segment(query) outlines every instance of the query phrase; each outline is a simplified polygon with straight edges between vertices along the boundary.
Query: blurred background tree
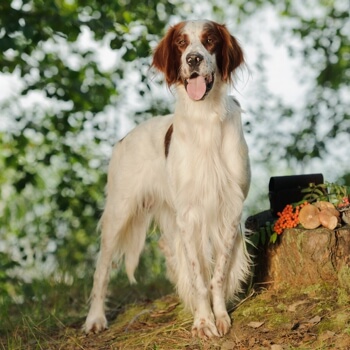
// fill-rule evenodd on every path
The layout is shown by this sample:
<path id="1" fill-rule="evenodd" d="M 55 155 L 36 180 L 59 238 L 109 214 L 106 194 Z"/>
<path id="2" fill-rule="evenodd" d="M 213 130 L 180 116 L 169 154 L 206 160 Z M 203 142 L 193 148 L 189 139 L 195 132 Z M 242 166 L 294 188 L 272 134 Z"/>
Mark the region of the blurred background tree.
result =
<path id="1" fill-rule="evenodd" d="M 103 205 L 107 166 L 111 148 L 128 124 L 171 111 L 171 97 L 155 75 L 149 71 L 151 50 L 169 25 L 186 18 L 205 17 L 225 23 L 236 29 L 243 46 L 254 47 L 254 56 L 249 59 L 253 85 L 245 94 L 243 105 L 247 112 L 244 119 L 252 156 L 253 180 L 249 212 L 265 209 L 268 176 L 312 171 L 327 172 L 327 161 L 331 180 L 349 184 L 350 180 L 348 146 L 350 130 L 349 110 L 350 48 L 349 2 L 345 0 L 311 1 L 267 1 L 219 0 L 198 4 L 193 1 L 155 1 L 115 0 L 102 4 L 96 1 L 58 0 L 15 0 L 0 2 L 0 66 L 2 78 L 13 83 L 14 90 L 1 86 L 0 129 L 0 265 L 4 267 L 0 274 L 0 295 L 16 295 L 13 279 L 25 281 L 51 276 L 60 281 L 71 283 L 72 278 L 89 279 L 93 271 L 93 261 L 98 249 L 98 236 L 96 229 Z M 257 34 L 270 30 L 274 45 L 286 47 L 291 58 L 296 57 L 301 64 L 293 68 L 306 95 L 297 103 L 287 102 L 272 91 L 268 84 L 272 54 Z M 153 270 L 156 275 L 164 270 L 156 267 L 161 261 L 151 238 L 147 253 L 154 259 Z M 288 86 L 289 81 L 281 77 L 280 86 Z M 261 201 L 260 206 L 253 206 L 258 197 Z M 271 18 L 276 26 L 269 27 Z"/>

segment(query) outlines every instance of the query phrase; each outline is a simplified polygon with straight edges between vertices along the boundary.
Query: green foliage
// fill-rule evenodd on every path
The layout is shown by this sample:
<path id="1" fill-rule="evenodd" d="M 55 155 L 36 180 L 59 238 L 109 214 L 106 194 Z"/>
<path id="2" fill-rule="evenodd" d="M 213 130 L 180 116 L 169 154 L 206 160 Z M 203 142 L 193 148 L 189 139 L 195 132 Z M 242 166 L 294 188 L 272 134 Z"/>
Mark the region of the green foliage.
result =
<path id="1" fill-rule="evenodd" d="M 264 226 L 260 227 L 259 232 L 259 240 L 258 244 L 265 246 L 268 243 L 275 243 L 277 240 L 278 236 L 276 232 L 274 232 L 274 223 L 266 222 Z"/>
<path id="2" fill-rule="evenodd" d="M 324 14 L 320 16 L 310 6 L 306 6 L 305 11 L 309 10 L 309 16 L 303 16 L 303 9 L 289 5 L 287 15 L 299 23 L 293 27 L 293 33 L 301 38 L 303 45 L 302 51 L 290 45 L 291 54 L 302 54 L 304 63 L 314 70 L 317 64 L 315 84 L 307 97 L 305 109 L 303 111 L 303 121 L 292 135 L 292 142 L 287 148 L 287 155 L 300 161 L 324 155 L 328 153 L 327 138 L 334 138 L 339 140 L 339 147 L 343 146 L 341 141 L 344 135 L 349 134 L 350 128 L 349 100 L 344 98 L 344 93 L 348 89 L 350 77 L 349 59 L 350 49 L 350 39 L 349 32 L 344 29 L 349 19 L 349 7 L 344 5 L 343 1 L 318 2 L 319 10 Z M 327 121 L 327 132 L 321 129 L 321 124 L 323 120 Z"/>
<path id="3" fill-rule="evenodd" d="M 108 157 L 104 147 L 115 142 L 115 128 L 111 128 L 99 116 L 118 101 L 118 83 L 123 77 L 126 62 L 139 58 L 149 57 L 150 44 L 163 30 L 169 14 L 173 13 L 174 4 L 164 1 L 149 1 L 146 5 L 136 1 L 112 1 L 102 5 L 98 1 L 31 0 L 0 2 L 0 71 L 7 74 L 14 73 L 21 79 L 22 85 L 18 97 L 40 96 L 44 103 L 38 102 L 29 109 L 11 99 L 1 104 L 2 114 L 10 116 L 6 132 L 0 132 L 0 200 L 0 236 L 4 243 L 0 257 L 0 265 L 7 267 L 0 279 L 1 294 L 9 293 L 7 272 L 14 271 L 16 267 L 33 269 L 45 276 L 51 273 L 62 275 L 68 272 L 75 277 L 85 275 L 87 269 L 91 269 L 97 250 L 98 234 L 96 228 L 103 207 Z M 79 44 L 84 31 L 89 31 L 95 40 L 120 53 L 114 66 L 108 70 L 103 69 L 94 50 Z"/>
<path id="4" fill-rule="evenodd" d="M 300 192 L 305 193 L 303 200 L 311 203 L 318 201 L 326 201 L 331 203 L 337 206 L 342 203 L 343 200 L 349 196 L 349 189 L 350 187 L 333 183 L 325 182 L 327 183 L 315 185 L 314 183 L 310 183 L 309 187 L 305 188 Z"/>
<path id="5" fill-rule="evenodd" d="M 276 232 L 274 232 L 274 222 L 267 221 L 263 224 L 254 232 L 249 236 L 249 241 L 252 246 L 256 248 L 262 247 L 266 247 L 267 245 L 271 243 L 275 243 L 277 240 L 278 236 Z"/>
<path id="6" fill-rule="evenodd" d="M 291 104 L 272 94 L 267 85 L 266 67 L 271 68 L 270 53 L 265 50 L 264 43 L 257 42 L 257 47 L 259 59 L 257 65 L 258 74 L 254 77 L 258 98 L 256 107 L 248 108 L 251 115 L 253 129 L 256 124 L 269 125 L 265 131 L 260 129 L 253 134 L 255 146 L 259 139 L 263 140 L 260 150 L 260 158 L 265 165 L 267 158 L 275 165 L 276 171 L 285 171 L 286 164 L 292 173 L 305 171 L 310 163 L 317 158 L 328 160 L 332 158 L 332 164 L 339 161 L 339 170 L 335 169 L 334 181 L 346 183 L 345 179 L 349 174 L 349 170 L 343 165 L 346 145 L 350 131 L 350 102 L 347 97 L 350 78 L 349 53 L 350 48 L 349 15 L 348 2 L 341 0 L 305 2 L 281 1 L 271 0 L 266 2 L 254 1 L 245 4 L 243 14 L 251 16 L 259 11 L 259 6 L 272 8 L 280 14 L 279 22 L 273 33 L 276 44 L 282 48 L 286 48 L 290 56 L 302 63 L 294 66 L 295 75 L 300 82 L 301 88 L 305 87 L 305 94 L 300 100 Z M 281 75 L 280 85 L 288 86 L 289 82 Z"/>

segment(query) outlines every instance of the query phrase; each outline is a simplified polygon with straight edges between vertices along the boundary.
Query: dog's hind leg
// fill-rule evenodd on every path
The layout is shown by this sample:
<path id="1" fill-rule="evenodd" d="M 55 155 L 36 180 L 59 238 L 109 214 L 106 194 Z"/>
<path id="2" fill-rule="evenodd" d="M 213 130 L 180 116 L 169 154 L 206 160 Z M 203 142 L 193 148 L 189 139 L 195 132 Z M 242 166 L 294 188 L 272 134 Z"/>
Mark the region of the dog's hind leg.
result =
<path id="1" fill-rule="evenodd" d="M 94 277 L 93 288 L 91 294 L 91 303 L 89 312 L 84 327 L 86 333 L 93 332 L 97 333 L 107 328 L 107 321 L 105 315 L 104 305 L 112 262 L 114 260 L 119 264 L 125 255 L 125 261 L 126 269 L 130 282 L 135 282 L 133 275 L 135 269 L 138 263 L 139 257 L 144 245 L 147 228 L 151 217 L 147 213 L 131 211 L 126 205 L 122 206 L 118 206 L 119 210 L 116 210 L 107 200 L 107 205 L 101 220 L 102 235 L 101 236 L 101 246 Z M 135 215 L 130 217 L 131 212 Z"/>
<path id="2" fill-rule="evenodd" d="M 135 216 L 133 218 L 130 223 L 127 234 L 123 243 L 125 258 L 125 267 L 128 278 L 131 283 L 136 283 L 134 276 L 134 272 L 139 262 L 139 258 L 145 244 L 146 234 L 152 218 L 151 214 L 147 213 L 147 211 L 141 211 Z"/>

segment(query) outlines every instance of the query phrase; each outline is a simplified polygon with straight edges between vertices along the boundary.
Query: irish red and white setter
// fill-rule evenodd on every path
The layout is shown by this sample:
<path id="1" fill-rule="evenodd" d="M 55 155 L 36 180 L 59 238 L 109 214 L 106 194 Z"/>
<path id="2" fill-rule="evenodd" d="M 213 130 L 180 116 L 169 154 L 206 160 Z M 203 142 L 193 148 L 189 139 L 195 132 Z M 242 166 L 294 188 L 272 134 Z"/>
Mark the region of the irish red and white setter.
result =
<path id="1" fill-rule="evenodd" d="M 241 47 L 225 26 L 208 20 L 182 22 L 170 28 L 154 51 L 153 66 L 164 74 L 167 84 L 174 87 L 177 99 L 173 115 L 153 118 L 139 125 L 115 146 L 109 168 L 106 205 L 101 221 L 101 247 L 94 278 L 90 308 L 85 325 L 85 332 L 99 332 L 107 327 L 104 306 L 112 259 L 120 265 L 124 261 L 127 274 L 131 282 L 135 282 L 134 273 L 144 246 L 147 229 L 154 218 L 162 233 L 159 244 L 166 258 L 168 276 L 175 285 L 179 295 L 194 317 L 192 335 L 204 338 L 224 335 L 229 331 L 231 323 L 226 306 L 227 301 L 235 296 L 249 273 L 250 260 L 245 247 L 245 241 L 239 230 L 242 208 L 250 183 L 250 171 L 247 146 L 243 134 L 241 120 L 241 108 L 235 99 L 228 95 L 228 86 L 232 83 L 234 71 L 245 62 Z"/>

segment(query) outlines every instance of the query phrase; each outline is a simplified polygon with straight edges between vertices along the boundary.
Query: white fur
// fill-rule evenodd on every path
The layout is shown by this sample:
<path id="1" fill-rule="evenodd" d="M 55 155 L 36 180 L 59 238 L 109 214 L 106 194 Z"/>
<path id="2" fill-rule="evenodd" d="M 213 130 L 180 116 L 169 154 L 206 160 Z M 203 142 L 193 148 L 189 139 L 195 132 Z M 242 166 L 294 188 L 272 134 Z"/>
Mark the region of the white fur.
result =
<path id="1" fill-rule="evenodd" d="M 249 271 L 249 259 L 239 227 L 243 204 L 249 188 L 250 177 L 248 151 L 242 130 L 240 108 L 232 97 L 227 96 L 227 85 L 222 80 L 215 66 L 215 57 L 205 50 L 197 36 L 204 22 L 189 22 L 184 29 L 191 39 L 192 46 L 186 49 L 186 53 L 195 49 L 205 56 L 203 71 L 215 73 L 214 87 L 202 101 L 194 101 L 189 98 L 182 83 L 176 85 L 177 100 L 174 115 L 153 118 L 138 126 L 116 145 L 110 164 L 108 177 L 106 206 L 101 221 L 101 248 L 94 277 L 94 284 L 91 296 L 91 306 L 85 325 L 85 332 L 97 332 L 107 327 L 104 311 L 104 304 L 112 259 L 121 264 L 124 257 L 126 271 L 131 282 L 135 282 L 134 275 L 144 245 L 147 229 L 152 219 L 156 220 L 162 232 L 160 246 L 166 258 L 168 275 L 174 283 L 181 298 L 194 315 L 193 334 L 203 338 L 225 335 L 228 331 L 231 323 L 225 303 L 238 292 Z M 173 132 L 167 158 L 164 149 L 164 137 L 172 123 Z M 183 61 L 182 73 L 187 70 Z"/>

